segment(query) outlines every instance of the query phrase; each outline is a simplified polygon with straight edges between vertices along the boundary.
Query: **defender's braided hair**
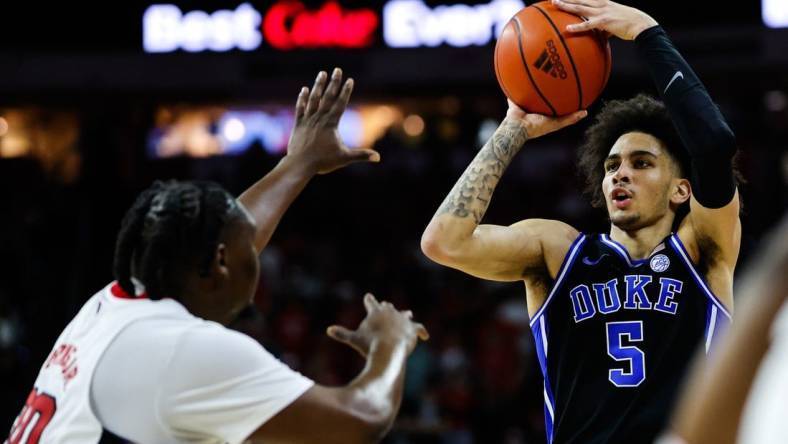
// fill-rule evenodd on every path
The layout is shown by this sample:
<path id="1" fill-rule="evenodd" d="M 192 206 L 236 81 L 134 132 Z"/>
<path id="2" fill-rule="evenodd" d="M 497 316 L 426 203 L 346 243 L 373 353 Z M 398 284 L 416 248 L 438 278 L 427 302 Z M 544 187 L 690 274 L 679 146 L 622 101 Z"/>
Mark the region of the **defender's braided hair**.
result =
<path id="1" fill-rule="evenodd" d="M 133 276 L 142 283 L 150 299 L 159 299 L 177 293 L 181 286 L 184 272 L 195 270 L 202 276 L 207 274 L 223 227 L 233 211 L 237 211 L 237 205 L 233 197 L 219 185 L 209 182 L 186 181 L 182 182 L 175 181 L 163 182 L 157 181 L 140 195 L 124 217 L 117 240 L 114 261 L 114 275 L 120 286 L 130 294 L 134 294 Z"/>

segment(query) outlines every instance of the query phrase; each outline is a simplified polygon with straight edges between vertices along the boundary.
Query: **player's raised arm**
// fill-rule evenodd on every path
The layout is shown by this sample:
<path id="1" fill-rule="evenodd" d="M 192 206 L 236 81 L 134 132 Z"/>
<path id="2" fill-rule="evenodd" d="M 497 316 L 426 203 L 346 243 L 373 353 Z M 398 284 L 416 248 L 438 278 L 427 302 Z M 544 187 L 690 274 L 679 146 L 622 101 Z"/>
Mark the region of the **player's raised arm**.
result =
<path id="1" fill-rule="evenodd" d="M 571 32 L 584 32 L 590 29 L 598 29 L 625 40 L 633 40 L 640 56 L 648 69 L 656 87 L 668 110 L 683 144 L 691 159 L 690 175 L 692 190 L 690 205 L 691 211 L 678 232 L 695 261 L 702 255 L 715 264 L 725 268 L 732 274 L 739 252 L 741 229 L 739 217 L 739 201 L 732 161 L 736 151 L 735 136 L 701 81 L 673 44 L 662 27 L 652 18 L 640 10 L 607 0 L 552 0 L 560 9 L 587 17 L 587 21 L 578 25 L 571 25 L 566 29 Z"/>
<path id="2" fill-rule="evenodd" d="M 672 43 L 663 29 L 657 25 L 642 32 L 635 40 L 638 51 L 649 70 L 691 159 L 691 177 L 692 193 L 690 201 L 691 210 L 686 220 L 688 244 L 713 262 L 729 269 L 732 275 L 738 256 L 741 234 L 741 226 L 739 216 L 739 201 L 733 169 L 732 159 L 737 150 L 735 136 L 725 119 L 700 80 Z"/>
<path id="3" fill-rule="evenodd" d="M 255 246 L 259 252 L 265 247 L 284 213 L 296 197 L 315 174 L 325 174 L 353 163 L 363 161 L 377 162 L 381 158 L 376 151 L 363 149 L 349 149 L 341 142 L 338 132 L 338 124 L 351 96 L 354 83 L 352 77 L 344 81 L 341 69 L 335 67 L 329 80 L 327 73 L 320 71 L 312 88 L 303 87 L 298 96 L 295 109 L 295 125 L 290 136 L 286 155 L 276 167 L 240 195 L 239 199 L 251 213 L 257 225 Z"/>
<path id="4" fill-rule="evenodd" d="M 423 252 L 434 261 L 482 278 L 505 281 L 521 280 L 525 268 L 543 265 L 543 241 L 569 245 L 577 234 L 576 230 L 561 222 L 535 219 L 522 221 L 510 226 L 480 225 L 490 203 L 494 191 L 506 169 L 527 140 L 552 132 L 576 122 L 587 114 L 584 110 L 566 116 L 555 118 L 525 112 L 510 101 L 506 117 L 490 139 L 482 148 L 451 190 L 429 223 L 422 236 L 421 245 Z"/>

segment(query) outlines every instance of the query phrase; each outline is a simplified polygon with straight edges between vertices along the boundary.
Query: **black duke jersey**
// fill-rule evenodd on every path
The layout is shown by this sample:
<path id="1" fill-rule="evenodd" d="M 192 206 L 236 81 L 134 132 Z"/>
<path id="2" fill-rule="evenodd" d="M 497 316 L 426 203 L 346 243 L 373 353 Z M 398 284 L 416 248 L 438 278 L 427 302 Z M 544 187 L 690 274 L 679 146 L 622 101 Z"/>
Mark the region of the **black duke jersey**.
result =
<path id="1" fill-rule="evenodd" d="M 547 299 L 530 321 L 544 380 L 545 419 L 548 443 L 652 443 L 666 423 L 686 369 L 702 340 L 707 353 L 713 341 L 730 321 L 730 315 L 695 268 L 677 235 L 669 235 L 646 260 L 632 260 L 623 246 L 604 235 L 581 235 L 571 245 Z"/>

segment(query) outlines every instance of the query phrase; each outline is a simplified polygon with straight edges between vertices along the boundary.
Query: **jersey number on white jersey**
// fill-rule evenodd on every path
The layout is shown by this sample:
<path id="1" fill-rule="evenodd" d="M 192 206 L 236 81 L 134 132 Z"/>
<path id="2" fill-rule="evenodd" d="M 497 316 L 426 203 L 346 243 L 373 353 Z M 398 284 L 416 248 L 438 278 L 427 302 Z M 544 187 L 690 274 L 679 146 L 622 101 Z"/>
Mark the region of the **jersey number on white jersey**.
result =
<path id="1" fill-rule="evenodd" d="M 34 388 L 30 393 L 28 397 L 25 405 L 13 424 L 10 433 L 7 444 L 38 444 L 41 435 L 48 424 L 54 415 L 57 407 L 55 398 Z"/>

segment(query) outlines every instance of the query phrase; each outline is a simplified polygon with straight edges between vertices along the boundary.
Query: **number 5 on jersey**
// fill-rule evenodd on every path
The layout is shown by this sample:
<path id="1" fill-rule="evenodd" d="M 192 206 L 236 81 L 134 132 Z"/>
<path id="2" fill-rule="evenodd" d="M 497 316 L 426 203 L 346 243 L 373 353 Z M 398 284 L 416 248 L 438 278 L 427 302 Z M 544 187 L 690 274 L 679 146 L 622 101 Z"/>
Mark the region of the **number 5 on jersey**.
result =
<path id="1" fill-rule="evenodd" d="M 606 324 L 607 350 L 608 355 L 617 361 L 626 363 L 624 368 L 614 368 L 609 370 L 609 379 L 616 387 L 637 387 L 645 380 L 646 373 L 644 352 L 639 347 L 624 344 L 643 341 L 643 321 L 629 321 L 627 322 L 610 322 Z"/>

